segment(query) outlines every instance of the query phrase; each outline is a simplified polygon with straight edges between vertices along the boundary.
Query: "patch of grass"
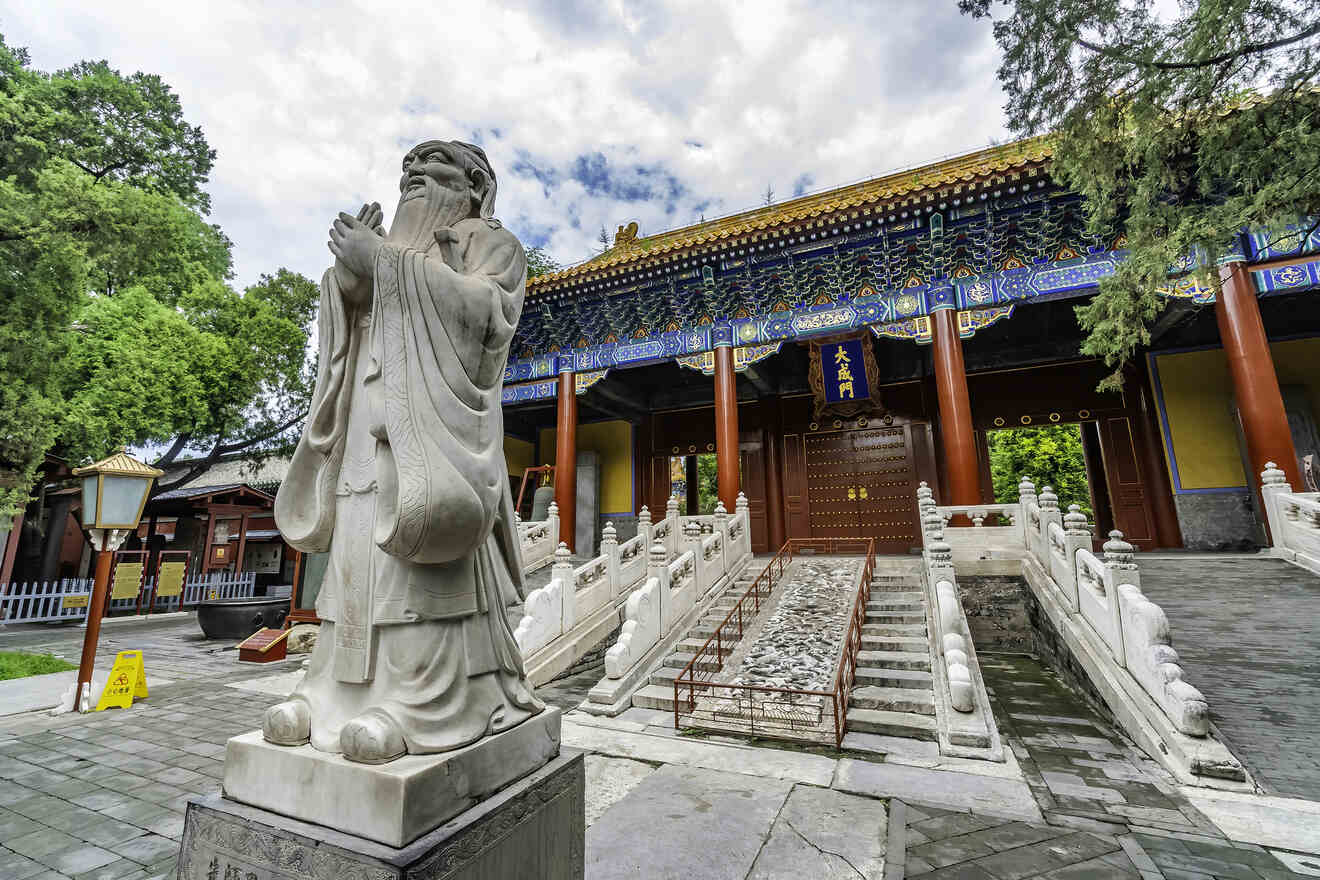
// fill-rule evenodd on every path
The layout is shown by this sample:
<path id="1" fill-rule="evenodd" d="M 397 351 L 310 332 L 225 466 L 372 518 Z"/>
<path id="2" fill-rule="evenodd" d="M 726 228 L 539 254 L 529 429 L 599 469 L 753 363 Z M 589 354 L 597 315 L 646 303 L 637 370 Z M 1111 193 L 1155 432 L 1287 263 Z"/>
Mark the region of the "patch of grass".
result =
<path id="1" fill-rule="evenodd" d="M 37 654 L 9 651 L 0 651 L 0 681 L 78 669 L 77 665 L 48 654 Z"/>

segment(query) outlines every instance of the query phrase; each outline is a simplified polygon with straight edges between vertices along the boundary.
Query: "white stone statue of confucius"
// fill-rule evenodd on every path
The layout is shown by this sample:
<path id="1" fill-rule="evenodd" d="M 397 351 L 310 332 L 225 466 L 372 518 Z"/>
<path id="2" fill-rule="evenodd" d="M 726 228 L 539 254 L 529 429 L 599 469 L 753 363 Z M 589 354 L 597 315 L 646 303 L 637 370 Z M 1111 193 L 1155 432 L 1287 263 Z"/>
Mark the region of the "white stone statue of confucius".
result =
<path id="1" fill-rule="evenodd" d="M 505 609 L 524 598 L 520 553 L 503 451 L 502 378 L 525 293 L 526 259 L 520 242 L 493 217 L 497 180 L 481 148 L 458 142 L 427 141 L 404 157 L 398 208 L 388 235 L 382 230 L 380 205 L 364 206 L 356 218 L 341 213 L 329 235 L 335 264 L 321 279 L 318 376 L 307 423 L 275 503 L 275 518 L 286 542 L 305 552 L 330 552 L 316 611 L 323 624 L 305 679 L 289 699 L 267 710 L 262 730 L 267 741 L 289 746 L 305 744 L 361 762 L 381 763 L 402 755 L 444 752 L 512 727 L 544 709 L 531 691 Z"/>

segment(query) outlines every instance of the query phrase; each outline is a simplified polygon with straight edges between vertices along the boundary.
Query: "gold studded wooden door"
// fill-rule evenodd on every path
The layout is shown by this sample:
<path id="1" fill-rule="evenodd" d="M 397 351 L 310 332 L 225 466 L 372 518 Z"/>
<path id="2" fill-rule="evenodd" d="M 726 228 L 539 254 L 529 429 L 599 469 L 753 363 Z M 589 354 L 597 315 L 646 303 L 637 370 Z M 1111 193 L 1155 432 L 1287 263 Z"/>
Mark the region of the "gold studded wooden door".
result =
<path id="1" fill-rule="evenodd" d="M 851 432 L 808 433 L 803 439 L 810 525 L 810 536 L 814 538 L 859 538 L 857 494 L 854 461 L 855 456 Z"/>
<path id="2" fill-rule="evenodd" d="M 917 481 L 914 457 L 909 433 L 905 427 L 862 428 L 851 433 L 859 537 L 876 539 L 876 552 L 882 554 L 904 554 L 919 543 L 916 504 Z"/>
<path id="3" fill-rule="evenodd" d="M 809 434 L 803 439 L 811 538 L 876 538 L 877 553 L 904 554 L 919 544 L 916 505 L 917 478 L 911 440 L 907 427 L 872 428 Z"/>

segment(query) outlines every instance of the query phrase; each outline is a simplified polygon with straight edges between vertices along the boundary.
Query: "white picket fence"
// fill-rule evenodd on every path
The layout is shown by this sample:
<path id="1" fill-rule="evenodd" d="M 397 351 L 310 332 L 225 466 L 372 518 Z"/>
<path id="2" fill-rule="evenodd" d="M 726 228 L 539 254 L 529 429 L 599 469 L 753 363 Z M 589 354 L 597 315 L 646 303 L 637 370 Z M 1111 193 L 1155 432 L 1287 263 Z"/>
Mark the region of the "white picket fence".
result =
<path id="1" fill-rule="evenodd" d="M 68 578 L 47 582 L 12 582 L 3 598 L 4 612 L 0 624 L 74 621 L 86 618 L 93 581 L 88 578 Z M 192 607 L 205 600 L 245 599 L 254 597 L 256 572 L 247 572 L 237 575 L 225 572 L 189 578 L 179 596 L 156 597 L 153 612 L 176 611 Z M 154 578 L 146 578 L 138 597 L 110 600 L 107 614 L 133 614 L 140 607 L 145 612 L 152 597 Z M 285 598 L 291 594 L 291 586 L 269 587 L 270 598 Z"/>

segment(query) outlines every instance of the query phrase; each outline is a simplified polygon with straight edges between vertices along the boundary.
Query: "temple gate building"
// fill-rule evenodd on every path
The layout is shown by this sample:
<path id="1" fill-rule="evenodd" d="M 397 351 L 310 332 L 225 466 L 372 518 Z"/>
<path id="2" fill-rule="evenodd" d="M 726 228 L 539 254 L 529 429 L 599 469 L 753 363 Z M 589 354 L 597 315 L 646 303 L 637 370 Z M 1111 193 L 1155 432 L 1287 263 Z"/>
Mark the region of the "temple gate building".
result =
<path id="1" fill-rule="evenodd" d="M 585 534 L 577 506 L 585 503 L 597 534 L 607 519 L 625 536 L 642 504 L 657 511 L 676 490 L 691 507 L 699 456 L 715 457 L 719 498 L 730 511 L 740 489 L 749 497 L 754 550 L 772 550 L 792 537 L 876 537 L 878 553 L 906 553 L 922 544 L 914 491 L 925 480 L 944 505 L 993 502 L 986 436 L 999 428 L 1079 423 L 1099 537 L 1116 527 L 1138 548 L 1228 549 L 1266 542 L 1257 478 L 1268 459 L 1279 463 L 1293 486 L 1301 487 L 1300 458 L 1320 450 L 1314 413 L 1320 386 L 1320 312 L 1311 293 L 1320 281 L 1320 234 L 1300 222 L 1291 238 L 1246 230 L 1219 259 L 1222 294 L 1172 274 L 1149 343 L 1126 372 L 1121 394 L 1095 390 L 1109 368 L 1078 353 L 1084 336 L 1073 311 L 1124 258 L 1125 236 L 1088 234 L 1081 200 L 1051 179 L 1049 146 L 1031 139 L 664 233 L 639 238 L 636 224 L 620 227 L 612 248 L 588 262 L 531 280 L 505 379 L 506 454 L 514 477 L 530 465 L 561 462 L 555 488 L 564 542 Z M 574 470 L 582 453 L 597 478 L 580 484 Z"/>

